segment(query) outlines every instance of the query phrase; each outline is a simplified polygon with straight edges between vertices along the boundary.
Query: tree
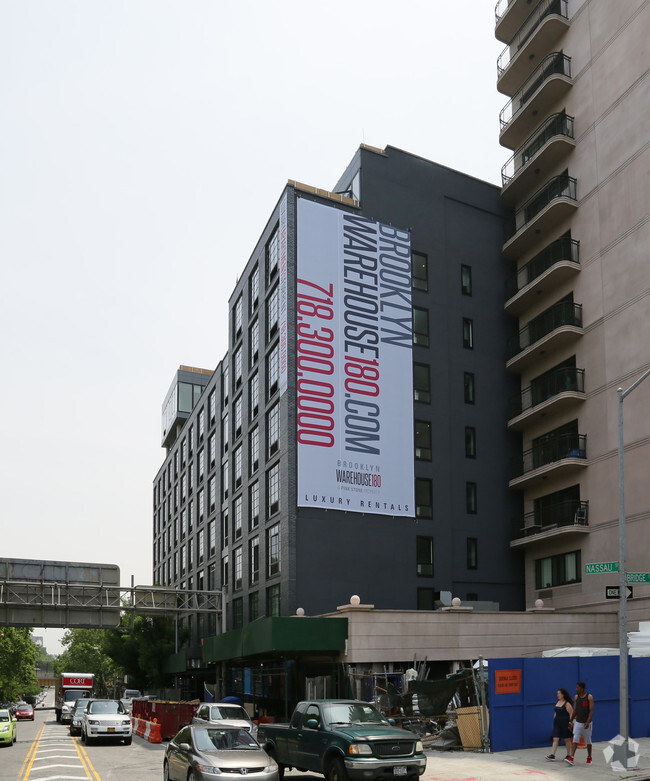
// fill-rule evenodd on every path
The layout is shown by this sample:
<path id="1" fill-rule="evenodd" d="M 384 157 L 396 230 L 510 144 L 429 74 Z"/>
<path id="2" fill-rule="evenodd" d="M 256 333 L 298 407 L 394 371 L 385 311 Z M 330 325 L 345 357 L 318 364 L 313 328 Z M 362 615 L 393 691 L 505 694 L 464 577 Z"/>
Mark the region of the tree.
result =
<path id="1" fill-rule="evenodd" d="M 134 619 L 132 629 L 127 625 L 131 618 L 126 614 L 123 618 L 123 626 L 113 630 L 106 630 L 106 651 L 111 657 L 124 671 L 133 687 L 145 691 L 151 688 L 164 688 L 166 681 L 165 665 L 169 657 L 175 652 L 176 632 L 174 621 L 166 617 L 147 617 L 139 616 Z M 187 630 L 180 630 L 179 643 L 183 643 L 187 636 Z"/>
<path id="2" fill-rule="evenodd" d="M 121 680 L 123 673 L 122 669 L 106 651 L 106 633 L 111 630 L 98 629 L 70 629 L 64 635 L 61 642 L 66 649 L 58 658 L 55 664 L 55 671 L 57 675 L 65 671 L 91 673 L 95 675 L 95 694 L 99 696 L 106 696 L 111 694 L 116 681 Z"/>
<path id="3" fill-rule="evenodd" d="M 31 629 L 25 628 L 3 627 L 0 631 L 0 701 L 12 702 L 22 697 L 32 694 L 39 689 L 35 673 L 35 668 L 37 656 L 37 648 L 30 635 Z"/>

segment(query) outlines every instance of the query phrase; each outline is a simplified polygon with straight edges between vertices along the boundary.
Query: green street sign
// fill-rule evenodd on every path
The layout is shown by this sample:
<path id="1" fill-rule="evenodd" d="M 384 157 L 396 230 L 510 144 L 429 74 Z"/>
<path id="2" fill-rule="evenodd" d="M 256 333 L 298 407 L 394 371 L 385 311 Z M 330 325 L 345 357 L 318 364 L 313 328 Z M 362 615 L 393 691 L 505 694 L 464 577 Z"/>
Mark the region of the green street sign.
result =
<path id="1" fill-rule="evenodd" d="M 650 573 L 627 573 L 627 583 L 650 583 Z"/>
<path id="2" fill-rule="evenodd" d="M 585 574 L 592 574 L 611 573 L 619 571 L 619 562 L 605 562 L 601 563 L 589 563 L 585 565 Z M 641 581 L 633 581 L 636 582 L 643 582 Z"/>

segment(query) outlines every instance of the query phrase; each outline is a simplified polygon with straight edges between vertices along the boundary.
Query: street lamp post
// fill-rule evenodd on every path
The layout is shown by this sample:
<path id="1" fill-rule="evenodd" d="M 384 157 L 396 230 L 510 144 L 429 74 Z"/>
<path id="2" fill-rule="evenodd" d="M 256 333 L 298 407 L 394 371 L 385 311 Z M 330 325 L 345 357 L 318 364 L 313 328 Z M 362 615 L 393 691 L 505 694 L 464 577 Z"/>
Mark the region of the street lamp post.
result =
<path id="1" fill-rule="evenodd" d="M 624 472 L 623 400 L 650 375 L 649 369 L 635 382 L 625 390 L 618 388 L 618 498 L 619 524 L 619 686 L 620 692 L 619 731 L 624 741 L 623 745 L 626 767 L 629 746 L 628 703 L 628 641 L 627 618 L 627 583 L 625 501 Z"/>

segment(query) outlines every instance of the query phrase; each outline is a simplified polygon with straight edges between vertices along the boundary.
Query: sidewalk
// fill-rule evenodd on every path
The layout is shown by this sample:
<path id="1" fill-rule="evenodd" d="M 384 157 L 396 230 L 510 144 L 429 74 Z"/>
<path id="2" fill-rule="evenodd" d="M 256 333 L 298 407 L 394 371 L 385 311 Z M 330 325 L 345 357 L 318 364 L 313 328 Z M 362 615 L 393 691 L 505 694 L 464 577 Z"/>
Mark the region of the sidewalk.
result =
<path id="1" fill-rule="evenodd" d="M 593 743 L 593 765 L 585 765 L 587 754 L 586 749 L 579 749 L 576 753 L 575 766 L 570 766 L 560 758 L 553 762 L 544 759 L 549 752 L 549 748 L 524 749 L 490 754 L 465 751 L 439 751 L 427 749 L 427 769 L 422 777 L 423 781 L 503 781 L 510 778 L 530 778 L 534 781 L 563 781 L 572 775 L 583 781 L 588 776 L 595 781 L 604 781 L 633 779 L 637 781 L 650 781 L 650 738 L 642 738 L 635 740 L 639 745 L 639 758 L 636 770 L 615 770 L 607 763 L 603 752 L 610 745 L 606 742 Z M 556 753 L 562 758 L 566 753 L 563 748 Z"/>

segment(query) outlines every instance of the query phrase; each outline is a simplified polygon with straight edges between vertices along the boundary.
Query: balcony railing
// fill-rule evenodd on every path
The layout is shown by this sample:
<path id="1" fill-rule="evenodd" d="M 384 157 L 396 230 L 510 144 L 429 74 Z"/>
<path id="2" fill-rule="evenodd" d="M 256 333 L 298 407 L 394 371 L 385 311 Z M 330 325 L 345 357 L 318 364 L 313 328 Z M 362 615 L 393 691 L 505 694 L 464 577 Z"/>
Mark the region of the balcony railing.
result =
<path id="1" fill-rule="evenodd" d="M 506 296 L 508 300 L 541 275 L 556 263 L 564 261 L 579 264 L 579 241 L 567 237 L 563 237 L 554 241 L 524 265 L 512 276 L 506 282 Z"/>
<path id="2" fill-rule="evenodd" d="M 574 118 L 562 112 L 550 115 L 540 129 L 527 139 L 514 153 L 501 169 L 502 183 L 504 187 L 509 183 L 520 169 L 527 164 L 540 149 L 553 137 L 561 136 L 574 139 Z"/>
<path id="3" fill-rule="evenodd" d="M 522 328 L 516 336 L 508 340 L 508 359 L 512 358 L 520 352 L 539 341 L 556 329 L 567 326 L 582 327 L 582 305 L 567 301 L 560 301 L 539 315 Z"/>
<path id="4" fill-rule="evenodd" d="M 553 201 L 562 198 L 566 198 L 577 201 L 577 180 L 564 173 L 551 179 L 515 212 L 514 223 L 505 224 L 506 242 L 528 224 Z"/>
<path id="5" fill-rule="evenodd" d="M 513 39 L 505 48 L 497 60 L 497 74 L 499 78 L 509 64 L 512 58 L 522 47 L 546 17 L 553 14 L 561 16 L 568 20 L 568 0 L 541 0 L 525 21 Z"/>
<path id="6" fill-rule="evenodd" d="M 565 500 L 556 502 L 540 511 L 524 514 L 524 524 L 522 528 L 519 521 L 515 521 L 513 525 L 513 539 L 530 536 L 557 528 L 568 527 L 583 527 L 588 526 L 588 501 L 572 500 Z"/>
<path id="7" fill-rule="evenodd" d="M 536 380 L 528 387 L 522 390 L 521 394 L 511 399 L 511 411 L 510 418 L 515 417 L 559 394 L 568 391 L 584 393 L 584 369 L 579 369 L 572 367 L 562 367 L 546 374 Z"/>
<path id="8" fill-rule="evenodd" d="M 529 100 L 540 86 L 553 75 L 562 75 L 571 78 L 571 58 L 560 52 L 555 52 L 548 55 L 533 72 L 502 110 L 500 114 L 500 123 L 502 132 L 515 115 Z"/>
<path id="9" fill-rule="evenodd" d="M 507 10 L 509 6 L 514 0 L 498 0 L 495 9 L 495 23 L 498 23 L 503 16 Z"/>
<path id="10" fill-rule="evenodd" d="M 528 450 L 523 452 L 522 457 L 513 461 L 513 478 L 519 477 L 542 467 L 568 458 L 579 459 L 586 459 L 586 434 L 567 433 L 558 435 L 550 438 Z"/>

